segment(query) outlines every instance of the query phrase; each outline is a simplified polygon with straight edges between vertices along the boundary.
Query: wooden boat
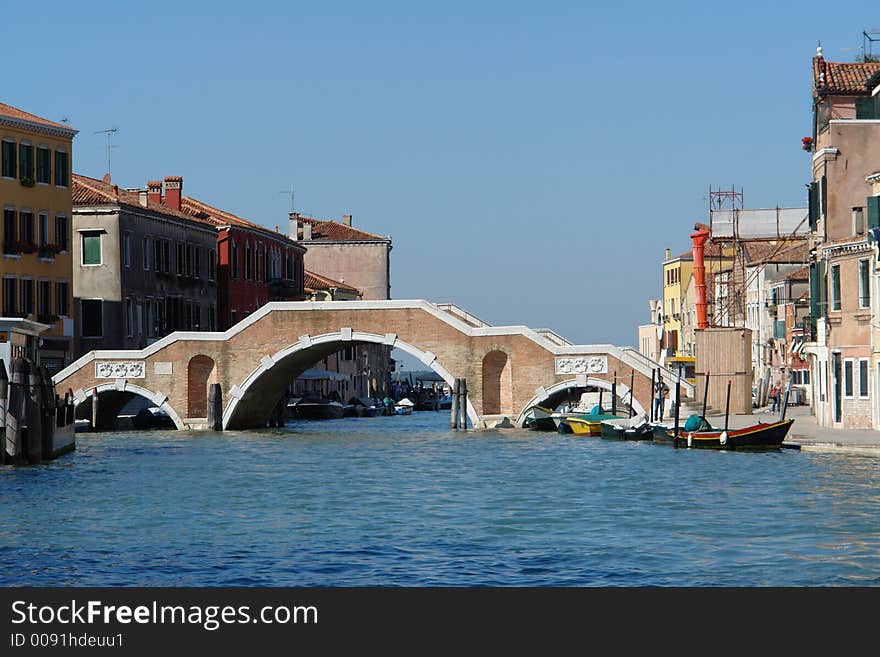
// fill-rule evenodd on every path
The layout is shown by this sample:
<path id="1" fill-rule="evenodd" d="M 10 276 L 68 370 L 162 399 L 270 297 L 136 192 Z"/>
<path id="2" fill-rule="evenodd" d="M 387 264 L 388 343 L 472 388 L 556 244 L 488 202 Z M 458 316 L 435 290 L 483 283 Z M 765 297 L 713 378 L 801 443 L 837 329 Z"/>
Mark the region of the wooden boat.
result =
<path id="1" fill-rule="evenodd" d="M 414 407 L 414 403 L 405 397 L 397 402 L 394 407 L 394 411 L 396 415 L 411 415 Z"/>
<path id="2" fill-rule="evenodd" d="M 679 447 L 686 447 L 720 449 L 776 449 L 780 448 L 795 419 L 782 419 L 775 422 L 766 423 L 762 422 L 746 427 L 738 429 L 732 429 L 712 428 L 708 430 L 688 431 L 680 427 L 677 436 L 674 435 L 674 428 L 661 425 L 653 425 L 653 438 L 658 441 L 665 441 Z"/>
<path id="3" fill-rule="evenodd" d="M 619 416 L 607 413 L 594 412 L 592 413 L 554 413 L 551 417 L 556 422 L 558 431 L 562 433 L 572 433 L 576 435 L 600 436 L 601 432 L 601 424 L 603 420 L 619 419 Z"/>
<path id="4" fill-rule="evenodd" d="M 642 413 L 631 418 L 619 418 L 601 421 L 600 435 L 604 438 L 630 440 L 653 440 L 653 427 L 647 422 L 647 418 Z"/>
<path id="5" fill-rule="evenodd" d="M 557 426 L 553 418 L 553 410 L 538 405 L 530 407 L 525 413 L 524 420 L 524 428 L 540 431 L 557 431 Z"/>
<path id="6" fill-rule="evenodd" d="M 289 405 L 295 417 L 302 419 L 308 419 L 312 420 L 321 419 L 334 419 L 343 417 L 344 411 L 343 405 L 339 402 L 326 399 L 308 398 L 304 398 L 293 404 Z"/>

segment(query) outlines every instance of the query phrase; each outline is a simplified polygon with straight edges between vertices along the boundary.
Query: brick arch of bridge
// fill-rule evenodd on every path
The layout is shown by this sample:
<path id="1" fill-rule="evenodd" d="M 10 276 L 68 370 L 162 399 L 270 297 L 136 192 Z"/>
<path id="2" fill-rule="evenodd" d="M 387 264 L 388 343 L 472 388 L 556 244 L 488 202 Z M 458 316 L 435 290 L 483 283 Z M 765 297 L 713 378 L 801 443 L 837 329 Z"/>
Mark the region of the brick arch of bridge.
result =
<path id="1" fill-rule="evenodd" d="M 614 383 L 605 379 L 590 377 L 565 380 L 542 389 L 523 407 L 518 416 L 515 425 L 518 429 L 524 426 L 526 412 L 534 405 L 543 405 L 552 398 L 558 397 L 569 390 L 588 388 L 600 388 L 610 392 Z M 620 399 L 630 402 L 628 398 L 632 394 L 629 386 L 618 381 L 616 387 L 616 396 Z M 645 408 L 633 394 L 631 404 L 636 414 L 647 414 Z"/>
<path id="2" fill-rule="evenodd" d="M 344 329 L 339 331 L 315 336 L 305 336 L 271 356 L 263 358 L 255 369 L 234 389 L 223 415 L 223 426 L 230 429 L 250 427 L 264 423 L 284 393 L 288 384 L 317 361 L 350 345 L 361 343 L 384 344 L 403 351 L 413 356 L 439 375 L 450 387 L 454 384 L 455 376 L 437 360 L 436 356 L 390 334 L 382 335 Z M 469 420 L 474 427 L 481 426 L 481 420 L 472 402 L 468 398 L 467 411 Z"/>
<path id="3" fill-rule="evenodd" d="M 107 395 L 114 394 L 120 396 L 113 405 L 115 412 L 110 411 L 110 415 L 117 415 L 119 410 L 135 395 L 140 396 L 152 402 L 157 407 L 166 412 L 174 423 L 177 429 L 185 429 L 186 427 L 181 417 L 169 403 L 165 395 L 126 381 L 122 384 L 115 382 L 98 384 L 88 389 L 83 391 L 83 396 L 74 396 L 74 415 L 80 405 L 90 401 L 96 393 L 100 399 L 102 394 Z M 99 413 L 103 412 L 99 407 Z"/>

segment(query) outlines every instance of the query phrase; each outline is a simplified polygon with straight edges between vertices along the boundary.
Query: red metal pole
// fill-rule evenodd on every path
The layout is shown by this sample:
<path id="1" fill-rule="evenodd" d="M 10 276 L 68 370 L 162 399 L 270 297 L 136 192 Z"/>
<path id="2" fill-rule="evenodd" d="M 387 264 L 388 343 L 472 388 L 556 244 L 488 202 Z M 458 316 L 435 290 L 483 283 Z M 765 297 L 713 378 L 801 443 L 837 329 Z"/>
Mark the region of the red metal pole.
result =
<path id="1" fill-rule="evenodd" d="M 694 231 L 690 236 L 692 240 L 693 262 L 693 272 L 695 288 L 696 329 L 705 329 L 709 327 L 707 312 L 706 280 L 705 275 L 704 253 L 705 245 L 710 236 L 709 228 L 703 224 L 697 223 Z"/>

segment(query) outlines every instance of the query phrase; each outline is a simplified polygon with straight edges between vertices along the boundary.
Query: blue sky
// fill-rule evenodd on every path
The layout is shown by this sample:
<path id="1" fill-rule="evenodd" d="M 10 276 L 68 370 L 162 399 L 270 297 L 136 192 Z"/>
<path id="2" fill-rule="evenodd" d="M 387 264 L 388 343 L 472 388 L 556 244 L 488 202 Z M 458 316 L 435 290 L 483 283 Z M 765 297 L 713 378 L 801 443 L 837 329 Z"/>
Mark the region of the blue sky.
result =
<path id="1" fill-rule="evenodd" d="M 94 131 L 117 127 L 111 159 L 114 183 L 131 187 L 165 175 L 184 175 L 184 192 L 273 228 L 286 226 L 289 198 L 280 192 L 295 186 L 297 210 L 327 219 L 353 213 L 355 226 L 392 237 L 392 296 L 455 302 L 492 323 L 549 327 L 576 341 L 636 344 L 636 325 L 648 321 L 648 298 L 660 296 L 660 263 L 665 246 L 683 252 L 694 221 L 705 220 L 708 186 L 743 186 L 747 207 L 804 205 L 810 156 L 800 149 L 800 138 L 810 133 L 810 61 L 820 40 L 827 60 L 852 62 L 862 45 L 862 30 L 880 26 L 876 3 L 765 2 L 521 3 L 164 2 L 156 0 L 138 6 L 111 2 L 43 2 L 39 14 L 25 3 L 3 3 L 5 51 L 16 55 L 3 74 L 2 101 L 57 121 L 65 116 L 79 132 L 74 145 L 74 171 L 99 178 L 107 170 L 106 138 Z"/>

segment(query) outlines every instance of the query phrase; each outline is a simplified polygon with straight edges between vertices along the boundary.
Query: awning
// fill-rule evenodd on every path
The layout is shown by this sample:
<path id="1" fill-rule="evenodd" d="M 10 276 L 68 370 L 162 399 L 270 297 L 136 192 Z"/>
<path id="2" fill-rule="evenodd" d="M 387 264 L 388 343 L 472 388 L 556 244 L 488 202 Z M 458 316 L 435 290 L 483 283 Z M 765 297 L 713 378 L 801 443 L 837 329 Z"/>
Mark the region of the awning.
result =
<path id="1" fill-rule="evenodd" d="M 308 369 L 297 377 L 298 380 L 320 380 L 343 381 L 349 380 L 349 375 L 342 374 L 325 370 L 317 369 Z"/>

